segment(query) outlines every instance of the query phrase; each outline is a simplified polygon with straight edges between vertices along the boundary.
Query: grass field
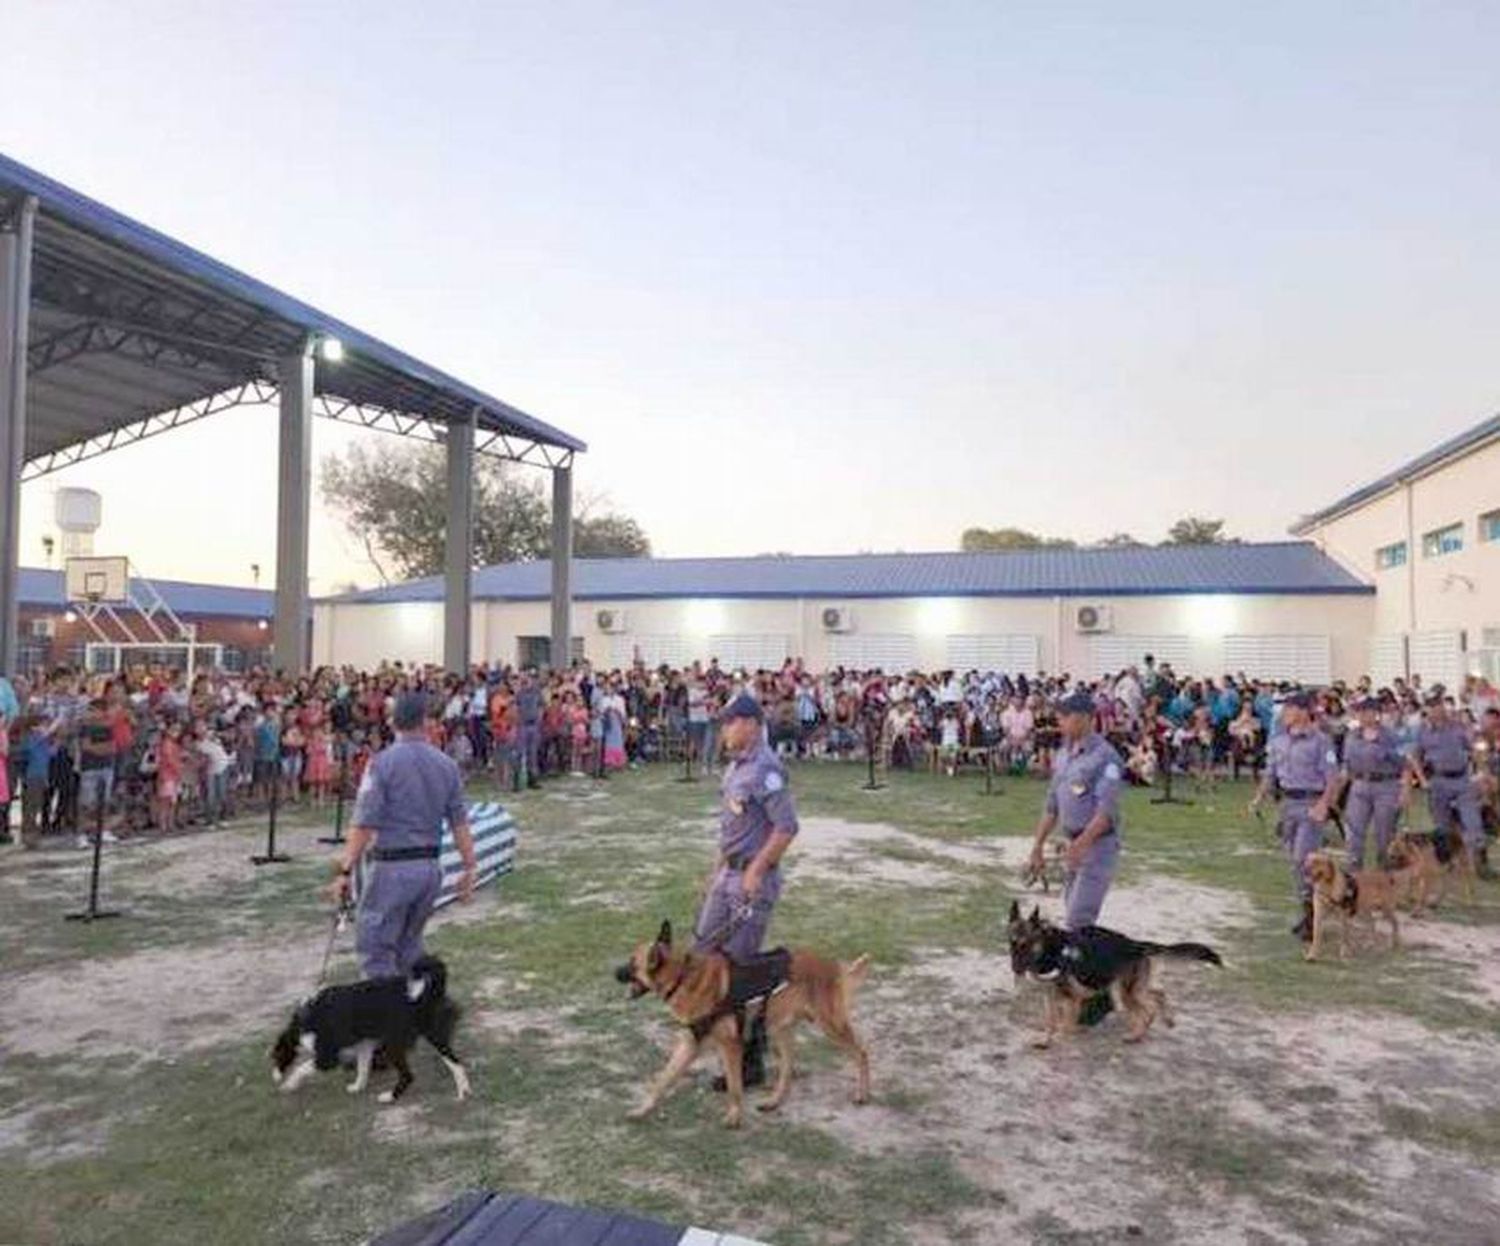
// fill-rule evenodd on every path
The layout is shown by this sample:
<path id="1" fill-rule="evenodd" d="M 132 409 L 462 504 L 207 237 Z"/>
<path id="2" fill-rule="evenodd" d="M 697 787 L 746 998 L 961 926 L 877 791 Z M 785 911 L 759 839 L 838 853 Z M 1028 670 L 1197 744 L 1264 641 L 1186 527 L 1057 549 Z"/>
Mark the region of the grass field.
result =
<path id="1" fill-rule="evenodd" d="M 473 1066 L 476 1098 L 459 1105 L 436 1059 L 422 1052 L 411 1097 L 394 1108 L 344 1094 L 342 1076 L 319 1078 L 292 1097 L 273 1091 L 266 1051 L 279 1021 L 315 981 L 329 926 L 316 892 L 327 851 L 312 843 L 327 815 L 288 818 L 292 865 L 253 870 L 257 826 L 119 849 L 107 859 L 109 895 L 129 916 L 90 927 L 60 920 L 84 895 L 83 853 L 4 851 L 0 866 L 0 1243 L 353 1243 L 474 1185 L 639 1211 L 784 1244 L 1004 1242 L 1474 1242 L 1498 1240 L 1500 1101 L 1494 1082 L 1500 1048 L 1500 888 L 1482 884 L 1479 905 L 1403 926 L 1404 949 L 1367 948 L 1349 963 L 1302 964 L 1291 937 L 1287 870 L 1266 829 L 1241 814 L 1248 789 L 1226 787 L 1186 808 L 1128 795 L 1123 875 L 1104 912 L 1105 923 L 1146 937 L 1207 939 L 1224 951 L 1226 969 L 1174 964 L 1166 972 L 1180 1024 L 1126 1048 L 1117 1018 L 1046 1054 L 1028 1050 L 1041 1010 L 1036 988 L 1016 987 L 1004 952 L 1003 918 L 1043 789 L 1025 780 L 987 798 L 980 779 L 901 774 L 883 792 L 860 792 L 861 770 L 823 764 L 793 770 L 804 823 L 772 937 L 845 958 L 868 952 L 874 964 L 856 1015 L 873 1055 L 874 1103 L 852 1107 L 850 1072 L 819 1037 L 801 1040 L 801 1074 L 783 1113 L 724 1131 L 705 1068 L 648 1123 L 622 1119 L 675 1034 L 657 1003 L 627 1003 L 610 970 L 666 916 L 686 930 L 711 850 L 716 789 L 658 768 L 595 783 L 564 779 L 513 799 L 522 837 L 517 872 L 429 930 L 467 1013 L 458 1044 Z M 345 941 L 331 966 L 335 978 L 355 975 Z"/>

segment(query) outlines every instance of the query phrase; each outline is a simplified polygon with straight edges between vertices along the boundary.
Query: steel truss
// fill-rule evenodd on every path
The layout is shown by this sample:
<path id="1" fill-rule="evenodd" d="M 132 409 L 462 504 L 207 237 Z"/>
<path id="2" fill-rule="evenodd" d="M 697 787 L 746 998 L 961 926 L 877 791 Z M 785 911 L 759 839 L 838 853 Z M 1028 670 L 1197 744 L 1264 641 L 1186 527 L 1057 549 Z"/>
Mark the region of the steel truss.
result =
<path id="1" fill-rule="evenodd" d="M 173 430 L 227 410 L 246 405 L 268 405 L 277 401 L 278 387 L 273 381 L 256 379 L 44 455 L 24 464 L 22 482 L 33 480 L 106 453 Z M 314 413 L 329 419 L 438 444 L 445 442 L 445 427 L 425 418 L 319 393 L 314 399 Z M 570 467 L 575 453 L 571 449 L 556 447 L 493 431 L 476 440 L 475 453 L 539 467 Z M 68 335 L 60 335 L 51 342 L 58 342 Z"/>

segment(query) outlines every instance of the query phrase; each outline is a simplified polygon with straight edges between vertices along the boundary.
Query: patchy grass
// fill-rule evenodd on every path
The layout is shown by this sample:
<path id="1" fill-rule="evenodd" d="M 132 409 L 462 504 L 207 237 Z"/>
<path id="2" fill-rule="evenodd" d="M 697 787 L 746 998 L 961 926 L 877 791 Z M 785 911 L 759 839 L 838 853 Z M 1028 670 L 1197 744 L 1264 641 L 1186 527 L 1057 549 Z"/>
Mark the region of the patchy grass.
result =
<path id="1" fill-rule="evenodd" d="M 474 790 L 510 802 L 522 829 L 519 869 L 465 910 L 437 920 L 429 934 L 469 1012 L 459 1042 L 472 1064 L 476 1099 L 459 1106 L 439 1065 L 423 1052 L 412 1097 L 396 1109 L 344 1095 L 341 1076 L 319 1079 L 291 1098 L 272 1091 L 265 1052 L 276 1019 L 302 986 L 267 1000 L 247 986 L 240 1016 L 212 1016 L 216 1042 L 184 1055 L 171 1040 L 211 1020 L 193 1011 L 194 982 L 171 983 L 182 1013 L 112 1059 L 36 1053 L 23 1039 L 49 1017 L 0 1011 L 0 1243 L 354 1243 L 469 1186 L 491 1186 L 729 1229 L 783 1245 L 1209 1240 L 1228 1225 L 1239 1238 L 1314 1239 L 1352 1225 L 1357 1240 L 1413 1240 L 1399 1181 L 1383 1179 L 1382 1158 L 1401 1147 L 1444 1167 L 1451 1211 L 1436 1240 L 1481 1240 L 1493 1224 L 1487 1173 L 1500 1153 L 1500 1116 L 1465 1097 L 1493 1061 L 1496 1012 L 1473 987 L 1471 968 L 1425 949 L 1305 966 L 1286 930 L 1293 917 L 1288 872 L 1265 827 L 1241 815 L 1249 786 L 1223 787 L 1192 806 L 1151 806 L 1144 792 L 1127 794 L 1123 885 L 1173 881 L 1230 894 L 1249 916 L 1212 934 L 1230 962 L 1223 974 L 1174 967 L 1169 975 L 1183 1027 L 1127 1050 L 1110 1024 L 1043 1058 L 1025 1051 L 1035 1008 L 1010 982 L 1000 922 L 1018 883 L 994 851 L 1000 838 L 1029 835 L 1042 800 L 1039 782 L 1006 778 L 987 796 L 982 776 L 897 775 L 867 794 L 861 768 L 806 764 L 792 778 L 803 814 L 870 828 L 847 848 L 878 873 L 798 872 L 795 848 L 774 937 L 843 957 L 867 952 L 876 966 L 858 1014 L 876 1058 L 874 1105 L 849 1108 L 847 1066 L 818 1038 L 802 1039 L 799 1081 L 783 1115 L 725 1132 L 702 1073 L 646 1125 L 627 1125 L 621 1115 L 674 1036 L 658 1004 L 625 1002 L 610 970 L 666 916 L 686 933 L 712 852 L 717 789 L 664 768 L 516 794 Z M 132 846 L 106 859 L 106 898 L 130 915 L 91 927 L 59 919 L 84 899 L 84 853 L 0 856 L 0 991 L 47 973 L 66 991 L 70 968 L 92 962 L 149 971 L 153 958 L 218 946 L 294 950 L 288 981 L 311 984 L 329 926 L 317 892 L 330 850 L 313 843 L 332 813 L 296 809 L 282 819 L 292 865 L 251 868 L 264 829 L 250 822 L 176 845 Z M 897 885 L 878 878 L 880 861 L 919 868 L 932 885 Z M 1496 925 L 1496 890 L 1483 887 L 1481 906 L 1442 919 Z M 1370 1048 L 1370 1074 L 1333 1059 L 1352 1040 Z M 354 972 L 342 950 L 333 974 Z"/>

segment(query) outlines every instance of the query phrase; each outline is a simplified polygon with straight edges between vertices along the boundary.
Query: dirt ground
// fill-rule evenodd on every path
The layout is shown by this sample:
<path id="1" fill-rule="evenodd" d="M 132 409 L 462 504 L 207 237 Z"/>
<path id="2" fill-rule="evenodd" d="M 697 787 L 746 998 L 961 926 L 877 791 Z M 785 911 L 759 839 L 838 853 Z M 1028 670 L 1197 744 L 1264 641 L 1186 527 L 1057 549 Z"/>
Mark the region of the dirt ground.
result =
<path id="1" fill-rule="evenodd" d="M 849 1070 L 824 1041 L 802 1038 L 799 1078 L 784 1112 L 728 1135 L 701 1072 L 652 1122 L 627 1126 L 621 1115 L 676 1035 L 656 1005 L 624 1003 L 607 970 L 665 914 L 685 926 L 712 844 L 713 792 L 649 772 L 599 786 L 573 779 L 515 802 L 522 835 L 518 873 L 434 921 L 428 942 L 448 959 L 467 1013 L 462 1042 L 475 1069 L 476 1100 L 456 1106 L 436 1065 L 419 1063 L 417 1094 L 392 1110 L 348 1099 L 332 1077 L 289 1100 L 271 1090 L 264 1051 L 279 1021 L 315 981 L 329 927 L 316 895 L 326 853 L 312 842 L 322 819 L 293 816 L 285 833 L 296 862 L 270 874 L 247 865 L 256 827 L 118 849 L 107 881 L 128 916 L 87 929 L 57 919 L 82 890 L 82 853 L 0 854 L 0 901 L 6 912 L 0 990 L 0 1242 L 353 1241 L 475 1183 L 645 1212 L 776 1242 L 1476 1242 L 1500 1240 L 1500 1097 L 1493 1088 L 1500 1003 L 1500 888 L 1482 886 L 1479 904 L 1403 925 L 1403 950 L 1365 942 L 1352 962 L 1304 966 L 1289 935 L 1285 869 L 1266 840 L 1225 814 L 1127 804 L 1126 867 L 1105 908 L 1104 923 L 1154 940 L 1207 940 L 1225 955 L 1225 968 L 1172 962 L 1163 974 L 1180 1023 L 1126 1047 L 1116 1018 L 1046 1053 L 1032 1051 L 1043 989 L 1011 979 L 1002 927 L 1041 787 L 1014 782 L 999 801 L 941 777 L 909 776 L 891 794 L 857 795 L 848 772 L 826 765 L 794 773 L 803 816 L 775 934 L 844 958 L 868 952 L 874 965 L 856 1012 L 873 1057 L 874 1103 L 853 1107 Z M 333 977 L 353 976 L 348 936 L 336 941 Z M 398 1193 L 377 1205 L 358 1193 L 379 1184 Z M 1058 892 L 1022 897 L 1056 914 Z"/>

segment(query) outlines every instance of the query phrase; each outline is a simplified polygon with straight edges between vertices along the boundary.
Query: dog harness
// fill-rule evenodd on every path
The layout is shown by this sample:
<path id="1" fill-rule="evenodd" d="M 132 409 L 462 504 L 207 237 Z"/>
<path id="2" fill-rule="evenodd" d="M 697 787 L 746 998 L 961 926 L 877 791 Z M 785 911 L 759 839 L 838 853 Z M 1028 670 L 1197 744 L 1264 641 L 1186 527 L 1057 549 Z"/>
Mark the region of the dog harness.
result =
<path id="1" fill-rule="evenodd" d="M 791 954 L 785 947 L 740 962 L 729 961 L 730 977 L 728 990 L 724 998 L 704 1016 L 684 1023 L 700 1043 L 724 1016 L 734 1014 L 739 1032 L 743 1033 L 746 1007 L 756 1001 L 768 999 L 786 987 L 790 971 Z M 669 998 L 681 983 L 680 979 L 663 998 Z"/>
<path id="2" fill-rule="evenodd" d="M 1344 883 L 1343 895 L 1339 902 L 1341 908 L 1351 915 L 1356 914 L 1357 910 L 1359 886 L 1355 875 L 1348 871 L 1340 869 Z"/>

